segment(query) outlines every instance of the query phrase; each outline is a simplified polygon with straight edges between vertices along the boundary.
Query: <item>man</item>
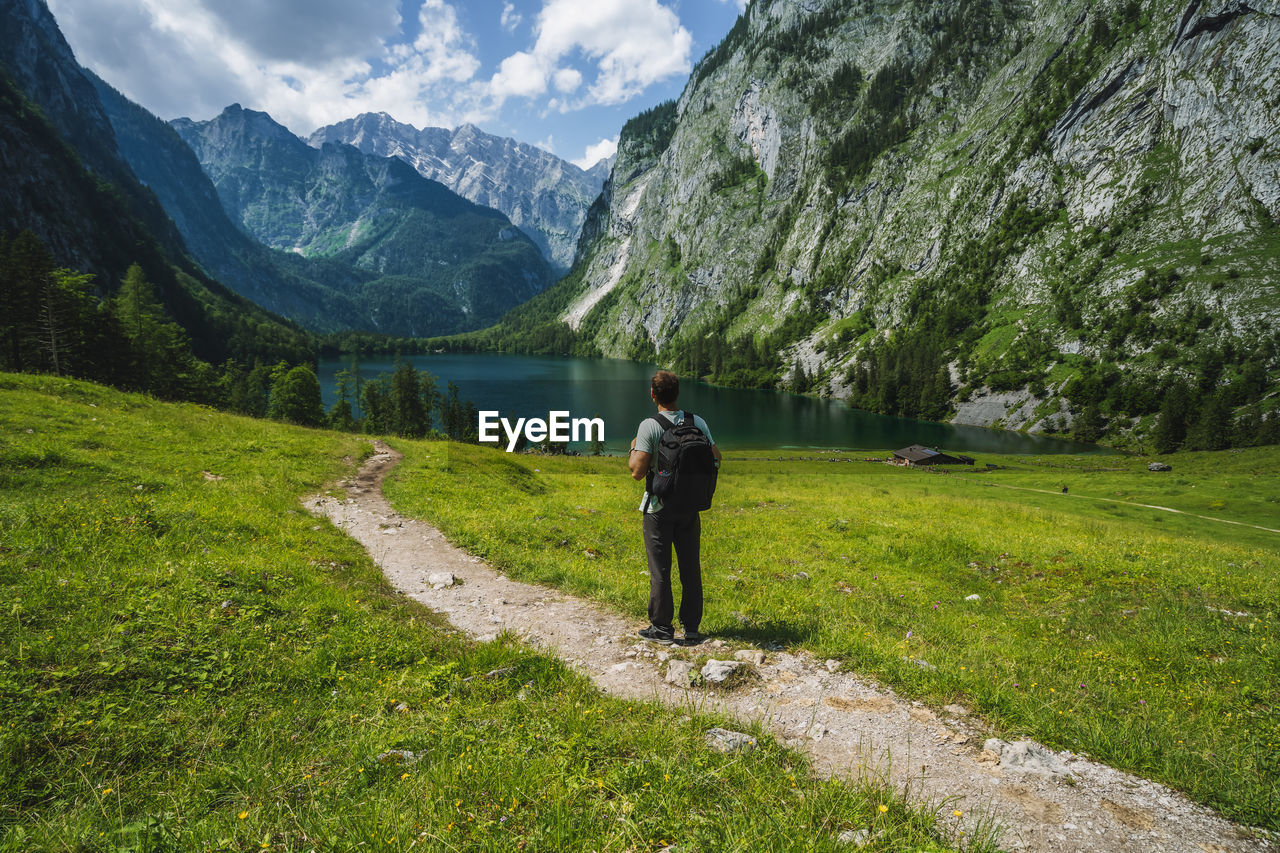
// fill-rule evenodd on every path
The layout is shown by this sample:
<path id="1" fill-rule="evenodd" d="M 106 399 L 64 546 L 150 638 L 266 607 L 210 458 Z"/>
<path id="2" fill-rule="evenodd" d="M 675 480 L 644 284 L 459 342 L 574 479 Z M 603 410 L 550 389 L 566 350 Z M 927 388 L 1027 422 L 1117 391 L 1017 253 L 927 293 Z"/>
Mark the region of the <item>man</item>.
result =
<path id="1" fill-rule="evenodd" d="M 675 640 L 673 624 L 672 549 L 674 545 L 682 590 L 679 619 L 684 632 L 683 645 L 696 645 L 706 638 L 699 633 L 703 604 L 700 563 L 700 517 L 697 511 L 678 515 L 664 512 L 661 500 L 646 490 L 640 509 L 644 513 L 643 534 L 650 576 L 649 627 L 638 632 L 646 639 L 662 644 L 671 644 Z M 637 436 L 632 440 L 628 463 L 633 480 L 645 480 L 650 471 L 665 428 L 651 418 L 647 418 L 639 425 Z M 689 414 L 676 407 L 680 384 L 674 373 L 660 369 L 651 379 L 650 395 L 661 418 L 675 426 L 683 425 Z M 706 423 L 700 416 L 693 415 L 693 423 L 706 436 L 718 467 L 722 458 Z"/>

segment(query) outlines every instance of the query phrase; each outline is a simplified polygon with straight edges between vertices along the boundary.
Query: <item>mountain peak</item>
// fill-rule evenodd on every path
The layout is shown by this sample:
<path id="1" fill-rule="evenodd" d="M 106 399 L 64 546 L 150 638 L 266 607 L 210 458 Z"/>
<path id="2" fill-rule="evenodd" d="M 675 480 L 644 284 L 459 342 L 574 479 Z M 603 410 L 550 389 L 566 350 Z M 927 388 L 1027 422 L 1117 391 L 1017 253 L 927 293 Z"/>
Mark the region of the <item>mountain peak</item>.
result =
<path id="1" fill-rule="evenodd" d="M 368 113 L 316 130 L 307 140 L 314 148 L 329 142 L 345 142 L 368 154 L 395 157 L 409 163 L 421 176 L 438 181 L 471 201 L 502 211 L 538 245 L 545 257 L 563 271 L 569 267 L 586 210 L 595 199 L 607 175 L 585 172 L 575 165 L 526 143 L 488 133 L 472 123 L 464 123 L 452 130 L 436 127 L 417 128 L 400 122 L 385 113 Z"/>

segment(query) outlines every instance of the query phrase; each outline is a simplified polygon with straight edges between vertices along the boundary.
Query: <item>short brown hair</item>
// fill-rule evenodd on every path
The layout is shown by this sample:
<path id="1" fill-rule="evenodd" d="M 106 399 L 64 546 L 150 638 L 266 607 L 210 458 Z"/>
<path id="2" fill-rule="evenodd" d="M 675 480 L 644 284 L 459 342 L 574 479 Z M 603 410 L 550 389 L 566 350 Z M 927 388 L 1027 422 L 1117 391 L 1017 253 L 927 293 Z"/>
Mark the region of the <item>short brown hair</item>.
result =
<path id="1" fill-rule="evenodd" d="M 679 393 L 679 380 L 675 374 L 666 370 L 660 370 L 651 378 L 651 391 L 656 402 L 666 406 L 672 405 L 677 401 Z"/>

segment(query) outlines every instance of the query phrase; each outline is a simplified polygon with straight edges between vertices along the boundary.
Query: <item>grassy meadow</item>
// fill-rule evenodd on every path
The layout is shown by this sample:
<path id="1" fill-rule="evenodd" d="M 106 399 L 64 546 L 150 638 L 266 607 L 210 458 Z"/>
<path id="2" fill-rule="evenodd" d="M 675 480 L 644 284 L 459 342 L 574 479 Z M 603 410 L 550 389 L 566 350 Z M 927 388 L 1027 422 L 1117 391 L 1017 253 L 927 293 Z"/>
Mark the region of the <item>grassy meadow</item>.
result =
<path id="1" fill-rule="evenodd" d="M 224 415 L 198 406 L 165 404 L 63 379 L 0 374 L 0 849 L 48 851 L 309 850 L 544 850 L 655 851 L 676 842 L 683 851 L 838 850 L 840 831 L 866 827 L 880 850 L 992 849 L 989 840 L 959 836 L 948 805 L 909 803 L 874 782 L 848 784 L 812 779 L 803 760 L 759 730 L 760 750 L 723 756 L 704 746 L 705 730 L 731 721 L 607 698 L 559 663 L 507 639 L 476 645 L 448 629 L 429 611 L 392 593 L 364 551 L 338 530 L 304 513 L 298 500 L 349 472 L 369 446 L 355 437 Z M 434 445 L 413 445 L 414 472 L 422 473 L 426 454 L 471 460 L 489 499 L 544 482 L 526 463 L 461 447 L 455 457 Z M 547 511 L 561 516 L 595 464 L 558 460 Z M 599 563 L 630 575 L 619 552 Z M 578 536 L 595 541 L 593 516 Z"/>
<path id="2" fill-rule="evenodd" d="M 1280 830 L 1280 651 L 1276 621 L 1280 602 L 1280 534 L 1217 519 L 1280 529 L 1280 447 L 1167 456 L 1172 472 L 1149 473 L 1146 459 L 1116 455 L 979 458 L 979 467 L 942 474 L 863 461 L 863 455 L 787 460 L 727 452 L 714 508 L 703 515 L 703 557 L 708 609 L 701 629 L 713 635 L 804 648 L 933 703 L 961 702 L 978 711 L 1006 737 L 1029 736 L 1166 783 L 1240 821 Z M 521 579 L 554 585 L 607 603 L 643 622 L 648 585 L 637 513 L 642 487 L 627 476 L 624 459 L 517 456 L 486 448 L 438 443 L 399 442 L 407 457 L 386 488 L 400 512 L 434 521 L 456 542 Z M 1141 508 L 1137 502 L 1169 507 L 1189 514 Z"/>

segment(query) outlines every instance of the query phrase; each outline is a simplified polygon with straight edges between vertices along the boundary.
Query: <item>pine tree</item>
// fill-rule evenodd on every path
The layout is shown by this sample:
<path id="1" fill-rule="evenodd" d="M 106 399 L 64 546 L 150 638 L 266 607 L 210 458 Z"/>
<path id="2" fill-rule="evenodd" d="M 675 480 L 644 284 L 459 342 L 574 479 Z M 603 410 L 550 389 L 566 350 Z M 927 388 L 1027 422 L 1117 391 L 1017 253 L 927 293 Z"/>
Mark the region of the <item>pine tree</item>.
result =
<path id="1" fill-rule="evenodd" d="M 93 304 L 89 291 L 92 285 L 93 275 L 76 273 L 65 269 L 57 269 L 48 274 L 39 291 L 39 324 L 40 342 L 46 365 L 57 375 L 72 375 L 83 351 L 86 321 Z"/>
<path id="2" fill-rule="evenodd" d="M 355 397 L 355 377 L 348 368 L 335 372 L 335 390 L 337 399 L 330 411 L 328 417 L 330 426 L 334 429 L 346 432 L 354 431 L 357 425 L 353 414 L 352 401 Z"/>
<path id="3" fill-rule="evenodd" d="M 1153 439 L 1156 452 L 1162 454 L 1173 452 L 1181 447 L 1186 437 L 1187 423 L 1191 407 L 1191 400 L 1189 391 L 1183 382 L 1175 379 L 1166 393 L 1160 412 Z"/>
<path id="4" fill-rule="evenodd" d="M 0 257 L 0 339 L 4 345 L 0 357 L 0 363 L 8 369 L 17 371 L 38 369 L 42 364 L 41 354 L 40 293 L 56 265 L 54 259 L 42 242 L 30 230 L 24 230 L 8 244 L 4 253 Z"/>
<path id="5" fill-rule="evenodd" d="M 1102 415 L 1099 405 L 1095 402 L 1090 402 L 1084 406 L 1080 416 L 1076 419 L 1073 425 L 1073 438 L 1078 441 L 1089 443 L 1094 443 L 1100 439 L 1106 427 L 1106 418 Z"/>
<path id="6" fill-rule="evenodd" d="M 1219 392 L 1211 395 L 1203 407 L 1194 427 L 1188 432 L 1186 444 L 1190 450 L 1225 450 L 1230 444 L 1232 420 L 1230 409 L 1223 398 L 1223 394 Z"/>
<path id="7" fill-rule="evenodd" d="M 190 339 L 182 328 L 169 320 L 156 297 L 154 287 L 138 264 L 129 267 L 120 289 L 112 301 L 112 312 L 129 342 L 132 353 L 132 375 L 130 385 L 168 399 L 196 399 L 210 396 L 214 377 L 211 370 L 192 355 Z"/>
<path id="8" fill-rule="evenodd" d="M 1261 412 L 1257 403 L 1250 403 L 1236 420 L 1232 428 L 1231 437 L 1231 446 L 1242 447 L 1254 446 L 1262 426 Z"/>
<path id="9" fill-rule="evenodd" d="M 359 399 L 363 415 L 363 423 L 365 432 L 371 434 L 386 434 L 392 431 L 389 424 L 389 390 L 387 386 L 386 377 L 381 376 L 374 380 L 364 383 Z"/>
<path id="10" fill-rule="evenodd" d="M 460 399 L 460 390 L 455 382 L 449 381 L 447 388 L 447 392 L 441 403 L 441 415 L 442 425 L 445 431 L 451 439 L 459 441 L 464 440 L 466 429 L 466 411 Z"/>
<path id="11" fill-rule="evenodd" d="M 1280 410 L 1274 410 L 1262 420 L 1253 443 L 1258 446 L 1273 445 L 1280 445 Z"/>
<path id="12" fill-rule="evenodd" d="M 437 386 L 438 381 L 436 376 L 424 371 L 419 371 L 419 393 L 423 410 L 425 414 L 425 433 L 430 433 L 434 428 L 432 413 L 438 410 L 440 402 L 440 396 Z"/>
<path id="13" fill-rule="evenodd" d="M 408 362 L 399 362 L 391 380 L 391 393 L 392 431 L 399 436 L 411 438 L 420 438 L 425 435 L 429 427 L 429 415 L 423 406 L 420 383 L 417 370 Z"/>
<path id="14" fill-rule="evenodd" d="M 791 390 L 796 393 L 803 393 L 808 390 L 809 384 L 809 379 L 801 362 L 797 361 L 794 365 L 790 381 Z"/>
<path id="15" fill-rule="evenodd" d="M 128 269 L 120 289 L 115 298 L 116 312 L 130 338 L 136 341 L 142 340 L 154 324 L 164 322 L 165 318 L 164 312 L 156 298 L 152 284 L 147 280 L 144 272 L 138 264 L 133 264 Z"/>

